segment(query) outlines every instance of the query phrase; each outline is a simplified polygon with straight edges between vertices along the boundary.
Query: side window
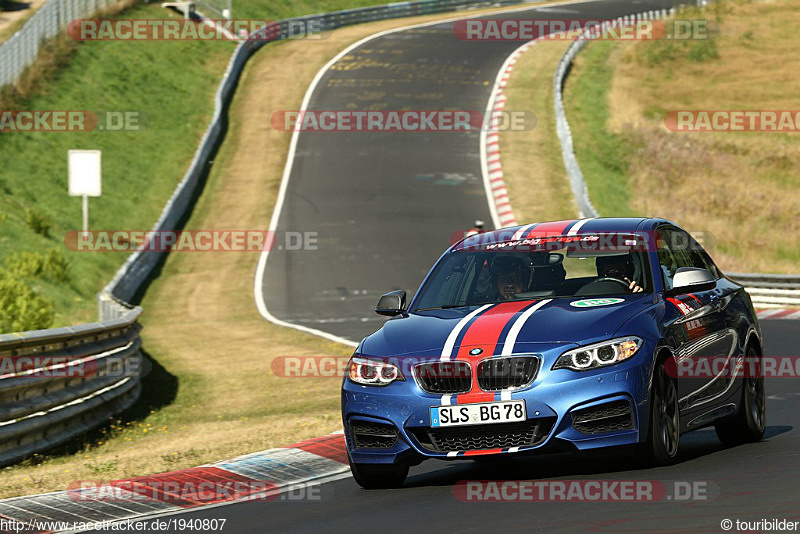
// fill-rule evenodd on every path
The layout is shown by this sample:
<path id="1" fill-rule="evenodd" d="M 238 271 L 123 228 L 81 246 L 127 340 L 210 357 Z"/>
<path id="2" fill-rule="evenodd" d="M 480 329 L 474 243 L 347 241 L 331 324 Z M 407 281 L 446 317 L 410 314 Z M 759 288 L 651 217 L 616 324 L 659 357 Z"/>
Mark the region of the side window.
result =
<path id="1" fill-rule="evenodd" d="M 659 262 L 659 266 L 663 276 L 665 288 L 670 290 L 673 286 L 672 281 L 674 275 L 678 268 L 676 259 L 675 258 L 667 244 L 668 238 L 660 229 L 657 233 L 656 245 L 657 243 L 657 254 Z"/>
<path id="2" fill-rule="evenodd" d="M 693 267 L 704 268 L 706 269 L 717 279 L 721 278 L 721 274 L 711 258 L 708 254 L 694 238 L 690 237 L 690 253 L 692 260 Z"/>
<path id="3" fill-rule="evenodd" d="M 684 267 L 698 267 L 707 268 L 701 256 L 693 257 L 690 243 L 693 241 L 689 235 L 671 228 L 663 228 L 658 230 L 657 247 L 657 252 L 662 273 L 664 277 L 665 288 L 670 289 L 673 287 L 673 278 L 678 269 Z M 695 266 L 694 262 L 698 257 L 703 264 Z"/>

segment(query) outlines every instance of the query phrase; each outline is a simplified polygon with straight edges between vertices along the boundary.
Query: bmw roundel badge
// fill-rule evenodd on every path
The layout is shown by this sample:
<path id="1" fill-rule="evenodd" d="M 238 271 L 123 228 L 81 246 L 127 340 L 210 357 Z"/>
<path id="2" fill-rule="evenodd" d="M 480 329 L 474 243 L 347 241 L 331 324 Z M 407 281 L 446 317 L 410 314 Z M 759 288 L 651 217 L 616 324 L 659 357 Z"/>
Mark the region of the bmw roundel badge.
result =
<path id="1" fill-rule="evenodd" d="M 469 351 L 469 353 L 470 355 L 475 356 L 479 355 L 483 353 L 483 349 L 479 348 L 475 348 Z"/>

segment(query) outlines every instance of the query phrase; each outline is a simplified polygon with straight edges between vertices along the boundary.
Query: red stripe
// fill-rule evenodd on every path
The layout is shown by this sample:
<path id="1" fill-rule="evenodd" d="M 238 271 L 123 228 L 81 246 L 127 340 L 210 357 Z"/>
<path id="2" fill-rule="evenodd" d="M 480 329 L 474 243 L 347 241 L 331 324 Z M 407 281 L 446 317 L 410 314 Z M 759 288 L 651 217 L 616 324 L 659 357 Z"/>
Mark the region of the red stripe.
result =
<path id="1" fill-rule="evenodd" d="M 483 402 L 489 402 L 494 400 L 494 392 L 485 392 L 480 389 L 477 382 L 477 361 L 493 355 L 503 329 L 516 313 L 530 305 L 531 301 L 501 303 L 481 314 L 469 327 L 465 334 L 461 343 L 455 360 L 471 362 L 473 367 L 472 387 L 469 392 L 457 395 L 457 404 Z M 480 347 L 484 351 L 476 357 L 469 354 L 470 350 Z"/>
<path id="2" fill-rule="evenodd" d="M 501 453 L 504 450 L 501 448 L 497 448 L 495 449 L 478 450 L 470 451 L 465 451 L 463 456 L 472 456 Z"/>
<path id="3" fill-rule="evenodd" d="M 691 307 L 684 303 L 676 299 L 672 298 L 668 298 L 667 300 L 677 307 L 682 315 L 687 315 L 691 311 Z M 688 312 L 687 310 L 688 307 Z"/>
<path id="4" fill-rule="evenodd" d="M 209 466 L 192 468 L 179 471 L 110 482 L 108 486 L 117 487 L 129 490 L 150 500 L 165 502 L 185 508 L 201 505 L 240 499 L 276 486 L 272 482 L 261 481 L 216 467 Z M 230 482 L 238 482 L 238 485 L 231 485 Z M 170 491 L 173 487 L 178 492 Z"/>
<path id="5" fill-rule="evenodd" d="M 565 229 L 570 225 L 577 221 L 573 220 L 568 220 L 566 221 L 558 221 L 539 224 L 532 228 L 523 238 L 545 237 L 562 235 Z"/>
<path id="6" fill-rule="evenodd" d="M 290 446 L 287 448 L 296 448 L 339 462 L 346 464 L 348 463 L 346 447 L 343 434 L 333 434 L 317 438 L 313 438 Z"/>

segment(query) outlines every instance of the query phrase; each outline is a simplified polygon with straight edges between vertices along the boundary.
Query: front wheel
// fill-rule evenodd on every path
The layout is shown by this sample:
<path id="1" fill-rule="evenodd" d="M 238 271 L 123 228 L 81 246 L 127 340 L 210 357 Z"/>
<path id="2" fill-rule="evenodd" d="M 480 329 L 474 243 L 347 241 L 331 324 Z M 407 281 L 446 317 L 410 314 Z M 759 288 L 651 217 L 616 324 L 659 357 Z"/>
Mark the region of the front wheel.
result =
<path id="1" fill-rule="evenodd" d="M 669 465 L 675 462 L 678 451 L 680 432 L 679 412 L 677 391 L 674 379 L 667 374 L 663 361 L 659 361 L 654 371 L 653 377 L 648 437 L 642 448 L 642 455 L 644 460 L 648 465 L 657 466 Z"/>
<path id="2" fill-rule="evenodd" d="M 756 376 L 746 376 L 743 380 L 742 395 L 738 411 L 734 419 L 717 423 L 715 429 L 718 437 L 722 443 L 729 446 L 760 441 L 764 434 L 766 426 L 766 397 L 763 374 L 756 371 Z M 747 354 L 747 359 L 750 363 L 754 361 L 760 363 L 759 357 L 755 349 L 751 348 Z M 753 374 L 752 370 L 758 366 L 749 365 L 745 367 L 751 371 L 747 374 Z"/>
<path id="3" fill-rule="evenodd" d="M 402 486 L 406 479 L 408 474 L 409 468 L 408 464 L 364 464 L 354 463 L 348 454 L 349 462 L 352 474 L 356 482 L 364 489 L 383 489 L 396 488 Z"/>

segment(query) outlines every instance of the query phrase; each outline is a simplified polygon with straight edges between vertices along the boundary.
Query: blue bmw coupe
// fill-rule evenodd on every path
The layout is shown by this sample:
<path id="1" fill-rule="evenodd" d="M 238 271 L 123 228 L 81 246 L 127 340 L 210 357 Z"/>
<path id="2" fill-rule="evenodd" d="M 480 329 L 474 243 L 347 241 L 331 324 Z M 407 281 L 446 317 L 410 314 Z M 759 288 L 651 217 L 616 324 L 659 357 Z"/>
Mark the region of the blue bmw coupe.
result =
<path id="1" fill-rule="evenodd" d="M 764 378 L 725 371 L 747 359 L 760 361 L 762 334 L 750 299 L 742 286 L 723 275 L 703 248 L 685 231 L 664 219 L 596 218 L 533 224 L 471 235 L 453 245 L 441 256 L 409 303 L 403 290 L 383 295 L 375 312 L 393 317 L 360 343 L 348 365 L 342 388 L 342 413 L 350 463 L 355 480 L 365 488 L 395 487 L 404 483 L 409 467 L 429 458 L 457 460 L 492 455 L 518 455 L 560 450 L 584 451 L 608 447 L 633 448 L 653 466 L 675 462 L 682 433 L 713 425 L 723 443 L 759 441 L 766 427 Z M 716 373 L 674 373 L 706 357 L 724 363 Z"/>

